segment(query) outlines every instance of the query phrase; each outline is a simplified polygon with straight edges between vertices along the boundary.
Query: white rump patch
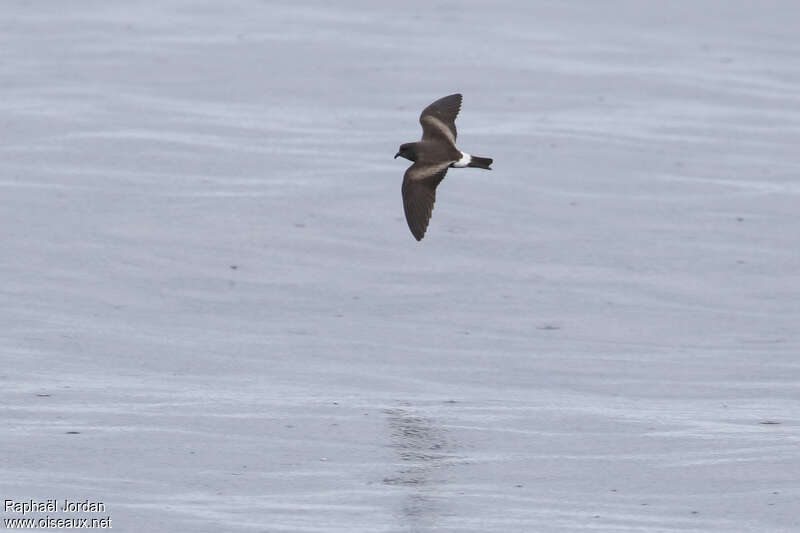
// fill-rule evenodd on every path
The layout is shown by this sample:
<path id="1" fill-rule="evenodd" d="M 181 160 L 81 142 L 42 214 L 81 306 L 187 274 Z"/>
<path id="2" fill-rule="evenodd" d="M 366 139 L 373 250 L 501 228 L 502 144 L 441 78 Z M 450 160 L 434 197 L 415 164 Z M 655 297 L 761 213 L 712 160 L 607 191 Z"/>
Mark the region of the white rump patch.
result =
<path id="1" fill-rule="evenodd" d="M 467 167 L 470 162 L 472 158 L 470 154 L 463 152 L 461 152 L 462 156 L 457 162 L 453 163 L 453 167 L 458 168 L 462 168 Z"/>

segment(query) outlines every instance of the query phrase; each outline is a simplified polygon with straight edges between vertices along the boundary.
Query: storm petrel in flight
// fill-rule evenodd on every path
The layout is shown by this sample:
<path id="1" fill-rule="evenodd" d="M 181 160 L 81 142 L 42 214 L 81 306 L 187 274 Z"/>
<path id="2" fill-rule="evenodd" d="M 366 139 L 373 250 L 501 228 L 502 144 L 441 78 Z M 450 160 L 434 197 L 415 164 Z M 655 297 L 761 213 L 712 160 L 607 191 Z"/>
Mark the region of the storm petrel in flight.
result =
<path id="1" fill-rule="evenodd" d="M 401 156 L 413 162 L 404 175 L 402 186 L 402 194 L 406 219 L 412 234 L 418 241 L 423 238 L 431 216 L 435 200 L 436 188 L 444 178 L 448 168 L 476 167 L 489 170 L 494 159 L 474 156 L 459 150 L 455 146 L 457 134 L 455 120 L 461 106 L 462 94 L 453 94 L 435 101 L 422 111 L 420 118 L 423 133 L 421 141 L 402 144 L 395 158 Z"/>

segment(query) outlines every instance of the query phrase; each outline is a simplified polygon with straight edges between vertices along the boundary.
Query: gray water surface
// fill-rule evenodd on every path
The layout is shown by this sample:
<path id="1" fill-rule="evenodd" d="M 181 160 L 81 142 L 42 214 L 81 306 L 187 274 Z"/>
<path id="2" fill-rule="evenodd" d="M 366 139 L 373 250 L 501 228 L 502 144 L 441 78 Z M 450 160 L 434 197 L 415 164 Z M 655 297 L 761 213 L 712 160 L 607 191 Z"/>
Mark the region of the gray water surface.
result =
<path id="1" fill-rule="evenodd" d="M 800 60 L 800 7 L 793 1 L 608 2 L 224 2 L 171 0 L 158 2 L 4 2 L 0 7 L 0 422 L 0 495 L 17 500 L 53 498 L 104 501 L 117 532 L 257 532 L 794 532 L 800 530 L 800 250 Z M 495 158 L 494 171 L 452 169 L 441 186 L 428 234 L 419 244 L 404 221 L 399 187 L 407 162 L 391 159 L 399 144 L 419 138 L 418 114 L 431 100 L 457 91 L 464 94 L 458 145 L 467 152 Z"/>

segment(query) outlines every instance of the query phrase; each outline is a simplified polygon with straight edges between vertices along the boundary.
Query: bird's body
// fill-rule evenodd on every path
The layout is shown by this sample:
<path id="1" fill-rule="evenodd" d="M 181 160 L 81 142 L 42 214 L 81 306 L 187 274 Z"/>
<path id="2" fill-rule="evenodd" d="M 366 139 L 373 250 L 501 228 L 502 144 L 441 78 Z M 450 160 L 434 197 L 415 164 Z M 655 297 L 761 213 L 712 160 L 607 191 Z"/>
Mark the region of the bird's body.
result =
<path id="1" fill-rule="evenodd" d="M 449 167 L 457 168 L 472 167 L 490 170 L 493 159 L 473 156 L 457 149 L 455 144 L 457 135 L 455 119 L 460 109 L 462 98 L 462 94 L 454 94 L 437 100 L 424 109 L 420 117 L 423 134 L 422 141 L 402 144 L 395 158 L 401 156 L 414 162 L 405 173 L 402 188 L 405 215 L 411 232 L 418 241 L 423 238 L 429 222 L 435 200 L 436 188 L 445 176 Z"/>

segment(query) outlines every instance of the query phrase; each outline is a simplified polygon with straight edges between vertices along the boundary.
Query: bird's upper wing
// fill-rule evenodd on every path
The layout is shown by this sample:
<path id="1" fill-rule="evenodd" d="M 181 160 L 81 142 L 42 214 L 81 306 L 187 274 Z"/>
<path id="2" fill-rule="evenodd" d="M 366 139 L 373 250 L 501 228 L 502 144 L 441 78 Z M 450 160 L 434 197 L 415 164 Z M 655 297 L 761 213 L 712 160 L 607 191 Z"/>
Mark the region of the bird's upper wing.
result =
<path id="1" fill-rule="evenodd" d="M 418 241 L 422 239 L 429 223 L 434 205 L 436 188 L 445 176 L 450 163 L 450 161 L 436 164 L 421 164 L 417 162 L 408 168 L 404 176 L 402 187 L 402 194 L 405 214 L 408 225 L 413 235 Z"/>
<path id="2" fill-rule="evenodd" d="M 423 131 L 422 141 L 427 140 L 439 139 L 444 140 L 455 146 L 457 134 L 455 123 L 455 119 L 459 112 L 462 101 L 462 95 L 457 93 L 442 98 L 432 103 L 423 110 L 420 117 L 420 121 Z"/>

